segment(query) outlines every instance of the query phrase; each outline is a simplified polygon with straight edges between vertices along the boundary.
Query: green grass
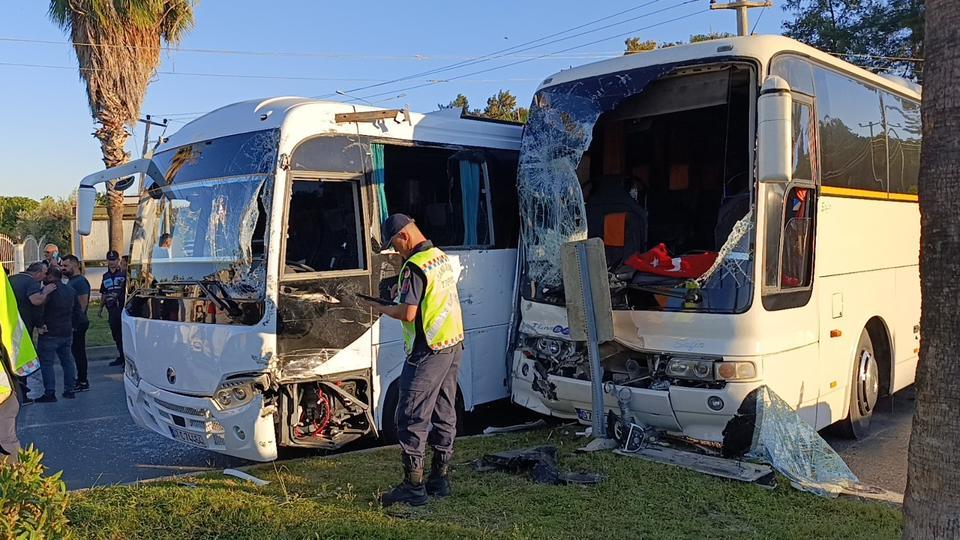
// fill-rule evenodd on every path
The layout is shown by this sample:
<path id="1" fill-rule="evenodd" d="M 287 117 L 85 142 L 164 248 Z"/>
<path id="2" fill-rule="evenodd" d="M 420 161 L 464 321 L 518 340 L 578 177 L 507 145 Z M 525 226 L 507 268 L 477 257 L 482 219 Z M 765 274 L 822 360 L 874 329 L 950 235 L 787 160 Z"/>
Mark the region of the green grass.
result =
<path id="1" fill-rule="evenodd" d="M 98 316 L 100 308 L 100 302 L 91 302 L 88 307 L 88 317 L 90 322 L 90 326 L 86 335 L 86 343 L 88 347 L 93 347 L 110 345 L 114 345 L 108 322 L 106 310 L 103 311 L 102 317 Z"/>
<path id="2" fill-rule="evenodd" d="M 644 537 L 725 538 L 795 538 L 800 537 L 899 538 L 903 521 L 899 508 L 847 499 L 829 500 L 793 490 L 781 477 L 780 486 L 773 491 L 606 452 L 586 455 L 572 453 L 583 441 L 574 439 L 565 427 L 529 433 L 458 440 L 453 476 L 454 496 L 420 508 L 396 507 L 381 510 L 375 498 L 400 478 L 398 450 L 389 448 L 351 455 L 295 460 L 259 466 L 249 472 L 272 483 L 264 488 L 217 474 L 183 479 L 179 484 L 166 482 L 124 487 L 108 487 L 72 494 L 68 515 L 77 534 L 84 538 L 408 538 L 490 537 L 495 538 L 640 538 Z M 468 463 L 489 452 L 543 444 L 557 444 L 564 469 L 605 472 L 609 479 L 598 487 L 545 486 L 505 473 L 476 473 Z"/>

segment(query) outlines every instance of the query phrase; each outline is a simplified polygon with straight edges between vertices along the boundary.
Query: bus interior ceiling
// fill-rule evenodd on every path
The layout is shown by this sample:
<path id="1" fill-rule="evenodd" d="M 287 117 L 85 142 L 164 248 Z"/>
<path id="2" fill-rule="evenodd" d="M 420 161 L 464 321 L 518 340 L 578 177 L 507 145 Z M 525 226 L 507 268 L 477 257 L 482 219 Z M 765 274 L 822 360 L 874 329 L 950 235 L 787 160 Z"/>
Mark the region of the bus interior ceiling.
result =
<path id="1" fill-rule="evenodd" d="M 717 251 L 723 245 L 733 226 L 749 210 L 749 108 L 751 73 L 745 68 L 726 66 L 721 69 L 664 78 L 652 84 L 645 92 L 627 99 L 616 108 L 601 115 L 594 127 L 591 145 L 581 160 L 577 172 L 584 194 L 589 236 L 603 238 L 606 247 L 608 267 L 616 267 L 634 253 L 642 253 L 663 243 L 673 257 L 697 251 Z M 623 216 L 612 220 L 608 216 Z"/>

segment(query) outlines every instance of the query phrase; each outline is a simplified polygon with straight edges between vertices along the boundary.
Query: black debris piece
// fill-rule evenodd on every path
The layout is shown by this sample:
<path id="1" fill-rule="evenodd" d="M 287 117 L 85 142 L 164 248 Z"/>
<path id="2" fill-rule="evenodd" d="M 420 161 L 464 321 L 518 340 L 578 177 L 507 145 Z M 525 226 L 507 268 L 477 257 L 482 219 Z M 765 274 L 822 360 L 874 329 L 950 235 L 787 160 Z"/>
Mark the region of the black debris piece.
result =
<path id="1" fill-rule="evenodd" d="M 605 480 L 605 476 L 597 473 L 566 473 L 560 471 L 557 462 L 557 448 L 553 446 L 542 446 L 538 447 L 508 451 L 485 455 L 482 459 L 475 463 L 475 469 L 479 472 L 500 471 L 516 474 L 529 475 L 534 482 L 542 484 L 557 485 L 596 485 Z"/>

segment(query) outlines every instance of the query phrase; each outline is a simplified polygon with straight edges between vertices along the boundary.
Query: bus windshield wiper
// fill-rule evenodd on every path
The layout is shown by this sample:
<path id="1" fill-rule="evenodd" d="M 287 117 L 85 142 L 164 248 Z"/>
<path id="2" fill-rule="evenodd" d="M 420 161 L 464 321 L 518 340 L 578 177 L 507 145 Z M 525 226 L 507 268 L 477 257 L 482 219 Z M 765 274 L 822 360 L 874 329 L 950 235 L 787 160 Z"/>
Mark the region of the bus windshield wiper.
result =
<path id="1" fill-rule="evenodd" d="M 231 317 L 239 317 L 242 313 L 238 303 L 230 297 L 222 283 L 215 280 L 197 280 L 193 282 L 205 293 L 205 295 L 215 302 L 219 308 L 226 312 Z M 214 288 L 219 289 L 220 295 L 214 293 Z"/>

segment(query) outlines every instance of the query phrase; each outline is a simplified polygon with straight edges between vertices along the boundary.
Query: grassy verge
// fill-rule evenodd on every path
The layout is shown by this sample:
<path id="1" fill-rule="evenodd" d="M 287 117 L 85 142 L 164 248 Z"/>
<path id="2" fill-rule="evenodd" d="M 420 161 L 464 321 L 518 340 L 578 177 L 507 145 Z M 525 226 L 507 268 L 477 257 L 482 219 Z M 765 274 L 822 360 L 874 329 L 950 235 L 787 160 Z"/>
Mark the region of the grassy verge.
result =
<path id="1" fill-rule="evenodd" d="M 114 344 L 110 330 L 106 310 L 104 310 L 102 318 L 98 316 L 100 306 L 100 302 L 91 302 L 88 307 L 88 317 L 90 322 L 90 326 L 86 335 L 86 343 L 88 347 L 93 347 L 110 345 Z"/>
<path id="2" fill-rule="evenodd" d="M 396 448 L 349 455 L 296 460 L 260 466 L 249 472 L 272 483 L 264 488 L 217 474 L 179 482 L 103 488 L 73 494 L 67 514 L 80 538 L 312 538 L 317 537 L 436 538 L 465 537 L 571 538 L 709 537 L 713 538 L 774 537 L 822 537 L 899 538 L 903 519 L 898 508 L 853 500 L 828 500 L 794 490 L 783 483 L 772 491 L 610 453 L 579 455 L 572 451 L 583 443 L 562 429 L 458 440 L 453 498 L 432 501 L 423 508 L 395 507 L 381 510 L 375 501 L 379 493 L 398 480 L 400 472 Z M 564 469 L 605 472 L 609 479 L 598 487 L 545 486 L 505 473 L 476 473 L 468 463 L 489 452 L 543 444 L 557 444 Z"/>

